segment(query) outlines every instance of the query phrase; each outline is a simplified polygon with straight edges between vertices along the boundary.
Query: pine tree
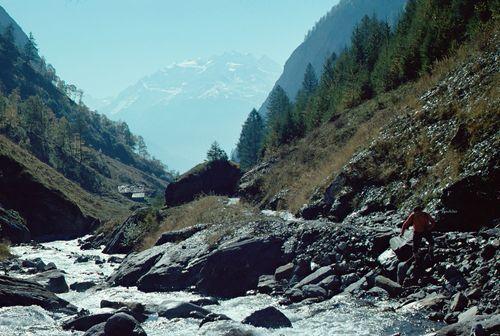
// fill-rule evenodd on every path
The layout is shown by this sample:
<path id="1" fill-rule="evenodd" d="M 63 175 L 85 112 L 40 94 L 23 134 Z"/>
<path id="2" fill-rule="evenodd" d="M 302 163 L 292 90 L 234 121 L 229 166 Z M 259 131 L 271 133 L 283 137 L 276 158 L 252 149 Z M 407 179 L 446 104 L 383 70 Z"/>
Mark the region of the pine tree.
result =
<path id="1" fill-rule="evenodd" d="M 265 146 L 266 148 L 275 147 L 289 142 L 294 138 L 297 133 L 296 126 L 293 122 L 292 113 L 292 105 L 286 93 L 281 86 L 277 85 L 270 94 L 268 106 L 268 113 L 266 127 Z"/>
<path id="2" fill-rule="evenodd" d="M 220 161 L 228 161 L 228 157 L 226 152 L 223 149 L 222 150 L 217 142 L 218 141 L 214 141 L 210 147 L 207 153 L 207 159 L 209 162 Z"/>
<path id="3" fill-rule="evenodd" d="M 310 62 L 309 64 L 308 62 L 304 76 L 304 78 L 302 84 L 302 89 L 304 93 L 308 96 L 312 95 L 316 89 L 318 85 L 318 80 L 314 69 Z"/>
<path id="4" fill-rule="evenodd" d="M 28 39 L 24 47 L 24 55 L 26 62 L 28 62 L 36 60 L 38 56 L 38 48 L 34 37 L 32 33 L 30 32 Z"/>
<path id="5" fill-rule="evenodd" d="M 245 170 L 256 164 L 259 158 L 264 134 L 264 123 L 262 117 L 254 108 L 250 113 L 243 126 L 237 146 L 237 151 L 241 167 Z"/>

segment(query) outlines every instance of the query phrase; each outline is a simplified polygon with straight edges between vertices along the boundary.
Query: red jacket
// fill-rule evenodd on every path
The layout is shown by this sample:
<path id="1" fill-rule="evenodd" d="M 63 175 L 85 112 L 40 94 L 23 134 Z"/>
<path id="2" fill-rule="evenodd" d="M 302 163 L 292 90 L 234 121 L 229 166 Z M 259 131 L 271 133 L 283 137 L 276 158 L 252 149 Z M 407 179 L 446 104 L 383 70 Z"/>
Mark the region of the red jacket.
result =
<path id="1" fill-rule="evenodd" d="M 414 231 L 420 233 L 424 232 L 431 231 L 436 224 L 433 218 L 427 213 L 423 211 L 418 212 L 412 212 L 403 224 L 401 233 L 402 235 L 409 226 L 413 225 Z"/>

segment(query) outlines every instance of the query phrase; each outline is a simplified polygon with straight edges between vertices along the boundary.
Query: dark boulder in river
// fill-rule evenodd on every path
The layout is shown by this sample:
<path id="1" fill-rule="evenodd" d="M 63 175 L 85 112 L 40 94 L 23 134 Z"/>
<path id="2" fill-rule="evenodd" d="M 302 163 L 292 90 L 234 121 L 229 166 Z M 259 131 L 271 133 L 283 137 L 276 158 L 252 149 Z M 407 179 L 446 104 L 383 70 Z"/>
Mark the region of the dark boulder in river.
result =
<path id="1" fill-rule="evenodd" d="M 54 293 L 65 293 L 69 291 L 69 288 L 66 282 L 64 275 L 60 270 L 55 269 L 53 270 L 49 270 L 38 274 L 31 277 L 30 280 L 34 281 L 41 284 L 45 288 L 50 291 Z"/>
<path id="2" fill-rule="evenodd" d="M 198 196 L 202 194 L 208 194 L 225 195 L 230 196 L 236 193 L 237 184 L 242 174 L 238 166 L 232 162 L 226 161 L 213 161 L 203 163 L 195 167 L 183 175 L 176 181 L 169 184 L 165 191 L 165 204 L 169 206 L 176 206 L 194 200 Z"/>
<path id="3" fill-rule="evenodd" d="M 272 329 L 283 328 L 291 328 L 292 324 L 288 318 L 279 310 L 273 307 L 266 307 L 268 308 L 261 309 L 254 312 L 243 320 L 242 323 L 252 325 L 256 327 L 260 327 Z"/>
<path id="4" fill-rule="evenodd" d="M 25 306 L 36 305 L 48 310 L 54 311 L 54 310 L 71 312 L 76 313 L 76 308 L 71 305 L 66 301 L 58 297 L 53 293 L 49 291 L 39 284 L 31 281 L 13 278 L 6 276 L 0 276 L 0 307 L 15 306 Z"/>

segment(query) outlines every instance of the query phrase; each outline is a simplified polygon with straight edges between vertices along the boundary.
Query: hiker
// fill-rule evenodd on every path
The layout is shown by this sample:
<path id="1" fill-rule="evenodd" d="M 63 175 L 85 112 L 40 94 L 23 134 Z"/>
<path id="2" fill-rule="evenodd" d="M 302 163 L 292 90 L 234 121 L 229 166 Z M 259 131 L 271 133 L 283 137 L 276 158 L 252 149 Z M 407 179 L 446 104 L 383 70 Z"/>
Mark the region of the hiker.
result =
<path id="1" fill-rule="evenodd" d="M 423 237 L 428 241 L 429 247 L 428 251 L 432 260 L 433 257 L 433 248 L 434 242 L 431 231 L 435 227 L 436 223 L 434 219 L 427 213 L 423 211 L 423 206 L 417 205 L 409 216 L 403 224 L 402 229 L 400 234 L 401 238 L 409 227 L 409 226 L 413 226 L 414 231 L 413 238 L 413 253 L 416 261 Z"/>

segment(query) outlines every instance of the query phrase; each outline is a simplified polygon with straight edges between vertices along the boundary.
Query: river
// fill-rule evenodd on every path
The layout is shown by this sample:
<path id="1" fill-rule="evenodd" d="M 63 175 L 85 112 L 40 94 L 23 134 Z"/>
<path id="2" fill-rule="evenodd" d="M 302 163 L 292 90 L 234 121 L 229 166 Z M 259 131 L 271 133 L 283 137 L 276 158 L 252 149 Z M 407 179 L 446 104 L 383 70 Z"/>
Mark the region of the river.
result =
<path id="1" fill-rule="evenodd" d="M 434 324 L 417 313 L 405 314 L 394 312 L 390 303 L 384 302 L 374 304 L 357 300 L 342 296 L 337 296 L 324 302 L 312 304 L 298 304 L 277 307 L 292 321 L 293 328 L 270 330 L 243 325 L 238 322 L 255 310 L 272 305 L 278 306 L 279 298 L 258 294 L 221 301 L 220 305 L 206 306 L 210 311 L 227 315 L 234 320 L 209 323 L 199 328 L 199 320 L 191 319 L 177 319 L 169 320 L 152 316 L 142 325 L 149 336 L 178 335 L 299 335 L 315 336 L 336 335 L 392 335 L 399 332 L 403 335 L 423 335 L 429 332 Z M 197 294 L 185 292 L 161 293 L 142 293 L 134 287 L 109 287 L 105 285 L 105 280 L 119 264 L 106 262 L 98 265 L 91 258 L 88 262 L 75 263 L 76 258 L 83 255 L 108 260 L 111 255 L 105 255 L 99 250 L 80 250 L 76 239 L 68 241 L 56 241 L 42 244 L 43 248 L 30 246 L 20 246 L 12 248 L 13 253 L 24 259 L 41 258 L 45 263 L 54 262 L 58 268 L 65 271 L 68 285 L 78 281 L 94 281 L 99 285 L 84 292 L 70 291 L 59 296 L 79 307 L 87 309 L 93 313 L 110 310 L 99 306 L 102 299 L 116 301 L 136 301 L 146 304 L 160 304 L 173 301 L 180 302 L 200 298 Z M 17 306 L 0 308 L 0 336 L 37 335 L 45 336 L 64 335 L 81 335 L 84 333 L 63 331 L 60 326 L 66 316 L 48 312 L 37 306 L 24 307 Z M 10 273 L 11 276 L 26 277 L 26 275 Z"/>

